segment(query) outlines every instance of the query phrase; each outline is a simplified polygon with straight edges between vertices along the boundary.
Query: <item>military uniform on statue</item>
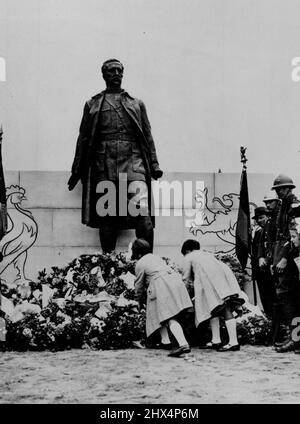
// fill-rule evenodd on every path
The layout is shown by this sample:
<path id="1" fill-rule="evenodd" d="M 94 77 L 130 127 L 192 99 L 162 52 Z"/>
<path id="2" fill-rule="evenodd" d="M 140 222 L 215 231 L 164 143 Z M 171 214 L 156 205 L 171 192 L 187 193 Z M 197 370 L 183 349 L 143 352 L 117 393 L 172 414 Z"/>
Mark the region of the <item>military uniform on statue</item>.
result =
<path id="1" fill-rule="evenodd" d="M 83 184 L 82 213 L 82 222 L 90 227 L 99 228 L 100 240 L 103 252 L 112 252 L 115 248 L 119 230 L 135 228 L 137 237 L 146 239 L 153 249 L 153 238 L 154 218 L 151 214 L 152 205 L 151 178 L 155 179 L 160 178 L 163 174 L 159 167 L 154 143 L 151 133 L 151 129 L 144 103 L 140 100 L 132 97 L 124 90 L 120 88 L 123 75 L 123 66 L 118 60 L 112 59 L 104 62 L 102 68 L 103 77 L 107 85 L 107 89 L 93 97 L 86 103 L 80 129 L 72 170 L 72 175 L 68 183 L 70 191 L 74 187 L 80 178 Z M 113 187 L 114 199 L 110 202 L 106 191 Z M 130 204 L 139 213 L 131 213 Z M 107 181 L 114 184 L 106 185 Z"/>

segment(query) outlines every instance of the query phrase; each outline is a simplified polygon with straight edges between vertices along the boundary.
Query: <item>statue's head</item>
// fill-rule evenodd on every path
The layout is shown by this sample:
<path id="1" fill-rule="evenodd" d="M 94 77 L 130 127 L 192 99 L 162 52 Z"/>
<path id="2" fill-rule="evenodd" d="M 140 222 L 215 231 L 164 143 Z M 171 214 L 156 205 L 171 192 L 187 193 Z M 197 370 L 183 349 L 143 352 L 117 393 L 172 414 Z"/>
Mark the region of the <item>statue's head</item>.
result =
<path id="1" fill-rule="evenodd" d="M 117 88 L 121 86 L 123 75 L 124 66 L 123 65 L 119 60 L 115 59 L 109 59 L 104 62 L 101 69 L 103 77 L 105 81 L 108 88 Z"/>

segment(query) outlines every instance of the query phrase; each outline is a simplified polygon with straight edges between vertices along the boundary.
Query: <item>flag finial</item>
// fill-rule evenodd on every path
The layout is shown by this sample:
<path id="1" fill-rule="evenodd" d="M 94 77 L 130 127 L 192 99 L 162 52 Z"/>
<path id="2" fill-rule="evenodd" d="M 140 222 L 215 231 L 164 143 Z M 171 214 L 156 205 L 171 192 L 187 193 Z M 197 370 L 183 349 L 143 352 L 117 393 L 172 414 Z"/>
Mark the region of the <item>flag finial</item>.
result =
<path id="1" fill-rule="evenodd" d="M 246 157 L 246 153 L 247 147 L 245 147 L 241 146 L 240 148 L 241 160 L 242 164 L 243 162 L 243 169 L 246 169 L 247 168 L 246 163 L 249 160 Z"/>

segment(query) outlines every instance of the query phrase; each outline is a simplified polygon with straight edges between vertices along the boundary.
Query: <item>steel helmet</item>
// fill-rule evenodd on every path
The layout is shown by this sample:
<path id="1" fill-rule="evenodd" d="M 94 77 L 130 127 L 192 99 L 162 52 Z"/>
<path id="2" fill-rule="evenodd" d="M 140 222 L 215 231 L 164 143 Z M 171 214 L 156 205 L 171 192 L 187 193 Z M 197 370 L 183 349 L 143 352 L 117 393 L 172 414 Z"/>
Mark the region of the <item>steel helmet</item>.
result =
<path id="1" fill-rule="evenodd" d="M 300 217 L 295 217 L 294 220 L 295 225 L 298 226 L 300 225 Z"/>
<path id="2" fill-rule="evenodd" d="M 273 190 L 280 187 L 286 187 L 295 188 L 295 186 L 292 179 L 288 176 L 281 174 L 274 179 L 272 190 Z"/>
<path id="3" fill-rule="evenodd" d="M 271 191 L 269 192 L 264 196 L 263 201 L 263 202 L 272 201 L 279 201 L 279 199 L 276 193 L 277 192 Z"/>

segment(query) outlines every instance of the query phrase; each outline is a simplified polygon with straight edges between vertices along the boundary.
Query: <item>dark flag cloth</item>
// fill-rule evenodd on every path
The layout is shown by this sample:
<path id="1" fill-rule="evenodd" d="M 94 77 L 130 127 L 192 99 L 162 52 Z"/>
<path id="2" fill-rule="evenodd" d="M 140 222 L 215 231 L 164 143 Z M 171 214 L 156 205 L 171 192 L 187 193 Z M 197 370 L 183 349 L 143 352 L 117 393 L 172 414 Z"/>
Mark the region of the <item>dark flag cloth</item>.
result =
<path id="1" fill-rule="evenodd" d="M 2 161 L 2 139 L 3 131 L 1 126 L 0 131 L 0 240 L 2 239 L 5 234 L 7 230 L 7 211 L 6 196 L 6 192 L 4 176 Z"/>
<path id="2" fill-rule="evenodd" d="M 251 250 L 251 244 L 250 221 L 249 196 L 248 191 L 247 174 L 246 169 L 243 169 L 241 177 L 240 192 L 240 198 L 238 214 L 236 229 L 236 243 L 235 248 L 237 257 L 243 269 L 246 267 L 248 258 L 250 254 Z"/>

